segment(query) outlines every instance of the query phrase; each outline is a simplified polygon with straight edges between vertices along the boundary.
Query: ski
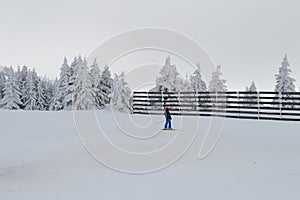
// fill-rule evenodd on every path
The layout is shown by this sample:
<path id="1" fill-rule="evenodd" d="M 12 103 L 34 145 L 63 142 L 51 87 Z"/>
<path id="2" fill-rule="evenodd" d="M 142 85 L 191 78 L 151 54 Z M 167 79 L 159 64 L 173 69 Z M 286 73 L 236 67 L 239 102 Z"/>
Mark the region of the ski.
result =
<path id="1" fill-rule="evenodd" d="M 167 128 L 166 130 L 165 128 L 161 130 L 166 131 L 176 131 L 180 129 L 176 129 L 170 128 L 172 129 Z"/>

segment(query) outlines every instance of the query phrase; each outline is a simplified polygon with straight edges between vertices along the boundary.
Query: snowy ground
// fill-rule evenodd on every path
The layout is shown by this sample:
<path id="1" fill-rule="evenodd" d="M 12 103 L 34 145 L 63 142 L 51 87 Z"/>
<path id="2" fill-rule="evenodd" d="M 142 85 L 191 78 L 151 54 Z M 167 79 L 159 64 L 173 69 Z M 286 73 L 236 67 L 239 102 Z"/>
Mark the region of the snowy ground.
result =
<path id="1" fill-rule="evenodd" d="M 0 115 L 0 200 L 21 199 L 27 200 L 42 199 L 127 199 L 133 200 L 152 199 L 208 199 L 249 200 L 258 199 L 265 200 L 300 199 L 299 187 L 300 183 L 300 123 L 245 120 L 226 120 L 223 132 L 218 144 L 210 156 L 203 160 L 198 160 L 197 155 L 201 142 L 201 137 L 198 137 L 187 153 L 177 162 L 168 168 L 152 173 L 136 175 L 117 172 L 102 165 L 88 154 L 78 138 L 71 112 L 39 112 L 7 111 L 1 110 Z M 111 113 L 106 110 L 97 112 L 98 118 L 108 126 L 112 126 L 111 138 L 117 144 L 126 148 L 138 148 L 139 144 L 121 135 L 110 121 Z M 174 135 L 164 132 L 152 141 L 152 147 L 158 146 L 171 139 Z M 200 118 L 200 136 L 206 132 L 210 118 Z M 138 116 L 139 120 L 146 121 L 147 116 Z M 175 116 L 174 123 L 175 128 L 178 121 Z M 158 121 L 163 118 L 156 116 Z M 147 141 L 143 141 L 142 147 Z"/>

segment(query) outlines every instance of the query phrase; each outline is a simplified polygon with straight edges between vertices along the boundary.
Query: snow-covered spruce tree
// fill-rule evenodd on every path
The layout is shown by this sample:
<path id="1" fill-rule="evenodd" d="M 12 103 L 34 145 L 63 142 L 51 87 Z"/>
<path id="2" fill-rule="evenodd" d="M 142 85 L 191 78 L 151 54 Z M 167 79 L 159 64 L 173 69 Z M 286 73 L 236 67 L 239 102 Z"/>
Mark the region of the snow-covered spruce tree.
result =
<path id="1" fill-rule="evenodd" d="M 182 88 L 184 87 L 183 84 L 183 80 L 180 76 L 179 72 L 177 70 L 176 66 L 173 64 L 171 64 L 171 58 L 168 56 L 166 59 L 165 63 L 161 70 L 160 69 L 159 75 L 156 79 L 156 85 L 154 88 L 150 89 L 150 92 L 168 93 L 168 92 L 175 93 L 175 94 L 181 92 Z M 168 101 L 169 100 L 171 95 L 169 94 L 168 95 L 164 94 L 163 101 L 163 106 L 166 106 Z M 150 104 L 156 104 L 155 108 L 161 108 L 161 103 L 155 103 L 156 102 Z M 159 102 L 163 99 L 160 98 L 161 94 L 157 94 L 158 98 L 154 100 L 156 100 Z M 172 100 L 174 100 L 173 97 Z M 176 102 L 172 103 L 175 104 L 175 103 Z"/>
<path id="2" fill-rule="evenodd" d="M 45 110 L 50 110 L 50 106 L 53 98 L 54 96 L 54 82 L 49 79 L 50 78 L 45 77 L 41 80 L 44 90 L 45 107 Z"/>
<path id="3" fill-rule="evenodd" d="M 83 62 L 82 62 L 80 67 L 79 67 L 76 79 L 74 85 L 74 109 L 79 110 L 87 110 L 94 109 L 96 105 L 95 102 L 95 92 L 93 86 L 92 88 L 92 83 L 88 67 L 88 64 L 86 58 L 84 58 Z"/>
<path id="4" fill-rule="evenodd" d="M 25 92 L 23 97 L 24 101 L 24 109 L 27 110 L 36 110 L 38 93 L 37 89 L 38 87 L 38 78 L 36 73 L 34 69 L 32 70 L 28 70 L 25 85 Z"/>
<path id="5" fill-rule="evenodd" d="M 192 90 L 196 93 L 200 92 L 204 92 L 207 91 L 207 85 L 205 81 L 202 78 L 201 70 L 200 65 L 201 64 L 197 63 L 197 67 L 193 73 L 190 77 L 191 85 Z M 204 100 L 207 100 L 207 98 L 201 98 L 201 96 L 205 96 L 207 94 L 201 94 L 198 99 L 199 106 L 203 106 L 206 104 L 201 102 Z M 196 108 L 195 106 L 194 109 Z"/>
<path id="6" fill-rule="evenodd" d="M 0 102 L 0 108 L 8 109 L 12 110 L 15 109 L 20 109 L 20 107 L 22 104 L 20 97 L 20 90 L 17 84 L 16 85 L 16 80 L 14 71 L 12 67 L 8 68 L 7 67 L 4 71 L 4 75 L 6 78 L 3 91 L 3 97 Z"/>
<path id="7" fill-rule="evenodd" d="M 254 82 L 253 80 L 249 88 L 247 89 L 251 92 L 257 92 L 257 88 Z"/>
<path id="8" fill-rule="evenodd" d="M 95 105 L 96 108 L 103 108 L 105 105 L 108 98 L 107 94 L 105 93 L 103 88 L 105 87 L 102 83 L 101 78 L 102 80 L 102 76 L 96 60 L 95 58 L 94 61 L 92 65 L 91 66 L 90 75 L 92 87 L 94 91 Z"/>
<path id="9" fill-rule="evenodd" d="M 279 73 L 275 75 L 276 80 L 275 91 L 280 93 L 283 92 L 295 92 L 295 79 L 290 76 L 291 71 L 289 62 L 288 61 L 287 55 L 285 55 L 282 62 L 281 61 L 281 66 L 279 69 Z M 285 103 L 290 103 L 295 102 L 295 101 L 288 99 L 294 95 L 285 94 L 281 96 L 282 98 L 282 102 Z M 274 100 L 275 102 L 279 102 L 280 100 L 280 96 L 276 95 Z M 293 107 L 293 105 L 282 105 L 285 107 Z"/>
<path id="10" fill-rule="evenodd" d="M 159 71 L 159 75 L 156 79 L 156 87 L 152 89 L 151 90 L 151 91 L 168 92 L 180 92 L 180 91 L 183 87 L 183 82 L 182 78 L 180 78 L 179 73 L 177 70 L 176 66 L 171 64 L 171 60 L 169 56 L 166 59 L 165 63 L 160 72 Z"/>
<path id="11" fill-rule="evenodd" d="M 63 103 L 65 106 L 65 108 L 63 109 L 70 110 L 71 110 L 73 105 L 74 105 L 75 99 L 75 95 L 74 97 L 75 91 L 75 84 L 79 70 L 81 67 L 83 63 L 82 57 L 79 55 L 78 57 L 74 57 L 74 59 L 71 65 L 71 74 L 69 82 L 69 85 L 67 89 L 66 95 L 64 99 Z"/>
<path id="12" fill-rule="evenodd" d="M 212 103 L 212 106 L 226 106 L 226 103 L 215 103 L 218 102 L 226 102 L 227 100 L 227 98 L 222 98 L 216 93 L 221 92 L 227 91 L 227 87 L 225 84 L 226 82 L 227 81 L 221 78 L 222 74 L 221 69 L 221 65 L 217 65 L 217 67 L 216 71 L 212 73 L 212 79 L 209 83 L 209 91 L 215 93 L 215 98 L 213 98 L 211 99 Z"/>
<path id="13" fill-rule="evenodd" d="M 193 90 L 193 91 L 198 92 L 203 92 L 207 91 L 207 86 L 206 82 L 202 79 L 201 68 L 200 70 L 200 65 L 201 64 L 197 63 L 197 69 L 195 69 L 195 70 L 191 76 L 190 75 L 191 86 Z"/>
<path id="14" fill-rule="evenodd" d="M 0 66 L 0 102 L 4 95 L 4 89 L 6 81 L 4 70 L 5 68 L 6 70 L 6 67 Z"/>
<path id="15" fill-rule="evenodd" d="M 65 98 L 66 98 L 69 87 L 69 84 L 71 76 L 71 69 L 68 64 L 67 58 L 65 57 L 62 65 L 60 69 L 60 75 L 57 83 L 56 88 L 53 105 L 54 110 L 59 110 L 68 108 L 67 107 L 67 102 Z"/>
<path id="16" fill-rule="evenodd" d="M 131 98 L 131 91 L 127 84 L 127 82 L 125 82 L 125 73 L 123 72 L 119 75 L 115 74 L 114 80 L 113 83 L 113 90 L 111 96 L 111 103 L 114 109 L 118 110 L 118 111 L 126 113 L 130 113 L 132 111 Z"/>
<path id="17" fill-rule="evenodd" d="M 182 88 L 180 88 L 180 91 L 183 92 L 191 92 L 192 90 L 191 83 L 189 79 L 189 77 L 187 74 L 184 81 L 183 80 Z"/>
<path id="18" fill-rule="evenodd" d="M 20 71 L 18 66 L 18 70 L 16 74 L 16 79 L 19 89 L 20 87 L 20 91 L 21 95 L 20 96 L 22 103 L 21 109 L 24 109 L 25 104 L 26 100 L 26 89 L 25 85 L 27 80 L 28 67 L 27 66 L 23 66 L 21 71 Z"/>
<path id="19" fill-rule="evenodd" d="M 6 82 L 4 73 L 1 69 L 0 72 L 0 102 L 4 95 L 3 93 L 4 91 L 5 82 Z"/>
<path id="20" fill-rule="evenodd" d="M 41 79 L 39 77 L 37 85 L 37 92 L 36 109 L 39 110 L 46 110 L 47 108 L 46 98 L 45 85 Z"/>
<path id="21" fill-rule="evenodd" d="M 226 81 L 227 80 L 221 79 L 222 74 L 221 69 L 221 65 L 217 65 L 217 68 L 215 72 L 214 71 L 212 75 L 212 79 L 209 83 L 209 91 L 212 92 L 218 92 L 225 91 L 227 90 L 227 86 L 225 85 Z"/>
<path id="22" fill-rule="evenodd" d="M 106 104 L 110 103 L 110 95 L 112 92 L 112 88 L 113 80 L 111 74 L 111 72 L 108 65 L 107 64 L 104 68 L 104 69 L 101 74 L 101 78 L 100 81 L 102 90 L 103 98 L 103 99 L 105 103 Z"/>
<path id="23" fill-rule="evenodd" d="M 20 99 L 21 97 L 21 102 L 22 100 L 22 94 L 21 89 L 22 91 L 22 86 L 23 88 L 26 80 L 26 76 L 28 75 L 24 76 L 24 81 L 23 79 L 22 75 L 23 76 L 22 72 L 19 65 L 18 67 L 17 65 L 17 69 L 14 73 L 15 75 L 16 83 L 18 86 L 20 90 L 21 94 Z M 26 74 L 27 72 L 27 67 L 26 69 Z"/>
<path id="24" fill-rule="evenodd" d="M 58 91 L 57 93 L 58 89 L 58 81 L 57 77 L 56 77 L 53 83 L 53 94 L 50 101 L 49 110 L 54 111 L 60 110 L 61 108 L 61 102 L 59 100 Z"/>
<path id="25" fill-rule="evenodd" d="M 192 104 L 196 103 L 195 102 L 191 102 L 189 98 L 184 98 L 184 97 L 180 95 L 180 99 L 179 97 L 181 108 L 183 109 L 187 109 L 191 110 L 193 109 Z M 191 85 L 191 81 L 190 83 L 189 77 L 187 74 L 186 77 L 184 81 L 183 80 L 182 88 L 180 88 L 180 91 L 183 92 L 191 92 L 193 91 Z"/>
<path id="26" fill-rule="evenodd" d="M 252 94 L 246 94 L 244 95 L 245 99 L 244 97 L 243 101 L 248 102 L 250 103 L 244 103 L 245 106 L 252 106 L 257 105 L 258 102 L 257 89 L 255 84 L 253 80 L 250 86 L 251 87 L 246 87 L 246 90 L 244 91 L 249 92 L 256 92 Z"/>
<path id="27" fill-rule="evenodd" d="M 290 76 L 291 71 L 289 62 L 288 61 L 287 55 L 285 55 L 281 64 L 281 66 L 279 69 L 279 73 L 275 75 L 276 79 L 275 91 L 278 92 L 295 92 L 295 83 L 294 85 L 295 79 Z"/>

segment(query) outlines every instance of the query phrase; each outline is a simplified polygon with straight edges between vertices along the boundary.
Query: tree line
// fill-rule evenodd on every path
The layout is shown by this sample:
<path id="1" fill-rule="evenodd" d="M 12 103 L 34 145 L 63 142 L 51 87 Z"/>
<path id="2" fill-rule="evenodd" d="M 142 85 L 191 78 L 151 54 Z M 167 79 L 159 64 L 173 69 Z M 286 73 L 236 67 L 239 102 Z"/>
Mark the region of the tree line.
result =
<path id="1" fill-rule="evenodd" d="M 54 111 L 63 110 L 79 110 L 100 109 L 104 108 L 106 104 L 110 103 L 122 112 L 129 112 L 132 110 L 131 99 L 131 91 L 125 80 L 125 73 L 117 74 L 112 75 L 108 66 L 104 66 L 101 72 L 96 59 L 90 65 L 86 59 L 76 55 L 70 65 L 66 57 L 64 59 L 60 69 L 60 76 L 54 80 L 44 77 L 39 76 L 34 69 L 29 69 L 27 66 L 19 67 L 15 70 L 11 67 L 5 67 L 0 73 L 0 108 L 14 110 L 22 109 L 27 110 L 50 110 Z M 191 76 L 186 75 L 185 79 L 182 78 L 175 65 L 171 63 L 171 58 L 167 57 L 163 66 L 156 78 L 156 86 L 149 91 L 162 92 L 183 92 L 187 91 L 202 92 L 207 91 L 214 92 L 227 91 L 226 80 L 222 78 L 221 65 L 217 65 L 216 70 L 212 73 L 212 77 L 208 84 L 203 80 L 199 63 Z M 275 76 L 276 83 L 274 91 L 279 92 L 296 92 L 295 79 L 291 77 L 291 71 L 287 56 L 285 55 L 278 72 Z M 253 92 L 257 91 L 256 85 L 253 81 L 249 87 L 246 87 L 246 91 Z"/>
<path id="2" fill-rule="evenodd" d="M 182 92 L 186 91 L 203 92 L 209 91 L 212 92 L 216 92 L 227 91 L 226 80 L 222 78 L 221 65 L 218 64 L 215 71 L 212 74 L 211 79 L 208 84 L 203 80 L 201 73 L 200 64 L 196 64 L 196 68 L 192 75 L 188 76 L 188 74 L 183 80 L 175 65 L 171 63 L 171 58 L 167 56 L 165 63 L 156 79 L 156 86 L 149 91 L 168 92 Z M 278 74 L 275 75 L 275 80 L 276 82 L 274 90 L 277 92 L 296 92 L 295 79 L 291 77 L 291 71 L 290 66 L 287 55 L 285 55 L 281 63 Z M 256 92 L 257 90 L 256 86 L 253 81 L 245 90 L 249 92 Z"/>
<path id="3" fill-rule="evenodd" d="M 189 76 L 187 75 L 184 80 L 181 77 L 176 67 L 176 65 L 171 63 L 171 58 L 167 56 L 165 63 L 160 71 L 158 76 L 156 79 L 156 86 L 149 91 L 154 92 L 169 92 L 173 93 L 186 92 L 211 92 L 215 93 L 227 91 L 226 80 L 222 78 L 221 65 L 217 65 L 215 70 L 212 74 L 211 79 L 208 84 L 203 80 L 201 73 L 200 64 L 198 63 L 196 68 L 194 72 Z M 294 100 L 295 95 L 285 94 L 280 94 L 286 92 L 296 92 L 295 79 L 291 77 L 291 72 L 290 66 L 287 55 L 285 55 L 282 61 L 277 74 L 275 74 L 275 83 L 274 91 L 278 93 L 274 98 L 274 102 L 294 103 L 299 101 Z M 257 92 L 257 88 L 253 80 L 250 86 L 245 88 L 246 93 L 243 95 L 243 99 L 247 104 L 245 105 L 252 105 L 248 103 L 252 103 L 256 105 L 259 98 L 259 94 Z M 285 105 L 285 107 L 294 107 L 294 105 Z"/>
<path id="4" fill-rule="evenodd" d="M 125 75 L 123 71 L 121 74 L 116 74 L 112 77 L 111 72 L 108 66 L 104 66 L 104 68 L 101 72 L 96 60 L 90 65 L 88 64 L 87 59 L 77 55 L 69 66 L 66 56 L 60 69 L 60 76 L 54 80 L 48 79 L 50 78 L 38 76 L 35 69 L 31 70 L 27 66 L 18 67 L 16 71 L 11 67 L 4 67 L 2 71 L 0 71 L 0 108 L 14 110 L 24 109 L 25 110 L 50 110 L 54 111 L 63 110 L 78 110 L 101 109 L 112 100 L 112 104 L 118 109 L 125 112 L 130 111 L 129 101 L 131 92 L 125 81 Z"/>

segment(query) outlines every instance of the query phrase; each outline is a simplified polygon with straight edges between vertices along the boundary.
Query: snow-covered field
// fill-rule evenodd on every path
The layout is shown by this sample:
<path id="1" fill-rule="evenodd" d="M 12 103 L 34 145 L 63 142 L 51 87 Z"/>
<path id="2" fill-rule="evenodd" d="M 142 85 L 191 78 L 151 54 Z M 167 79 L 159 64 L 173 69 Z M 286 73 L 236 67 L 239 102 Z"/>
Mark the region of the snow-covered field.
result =
<path id="1" fill-rule="evenodd" d="M 0 199 L 6 200 L 65 199 L 122 199 L 139 200 L 170 199 L 174 200 L 191 199 L 208 199 L 223 200 L 258 199 L 265 200 L 300 199 L 299 187 L 300 183 L 300 122 L 277 122 L 246 120 L 226 120 L 222 135 L 214 151 L 205 160 L 198 160 L 197 156 L 201 142 L 211 118 L 200 118 L 200 130 L 194 143 L 184 156 L 171 166 L 153 173 L 135 175 L 117 172 L 104 166 L 97 161 L 85 150 L 78 137 L 73 120 L 72 112 L 36 112 L 10 111 L 0 110 Z M 120 134 L 111 119 L 111 112 L 107 110 L 97 112 L 99 120 L 111 128 L 110 137 L 116 144 L 133 150 L 140 145 L 147 145 L 147 141 L 137 141 Z M 174 137 L 175 132 L 162 132 L 159 136 L 152 138 L 149 148 L 158 146 Z M 142 122 L 148 120 L 147 116 L 133 116 Z M 178 127 L 178 119 L 174 117 L 174 128 Z M 160 121 L 163 116 L 155 116 L 155 120 Z"/>

